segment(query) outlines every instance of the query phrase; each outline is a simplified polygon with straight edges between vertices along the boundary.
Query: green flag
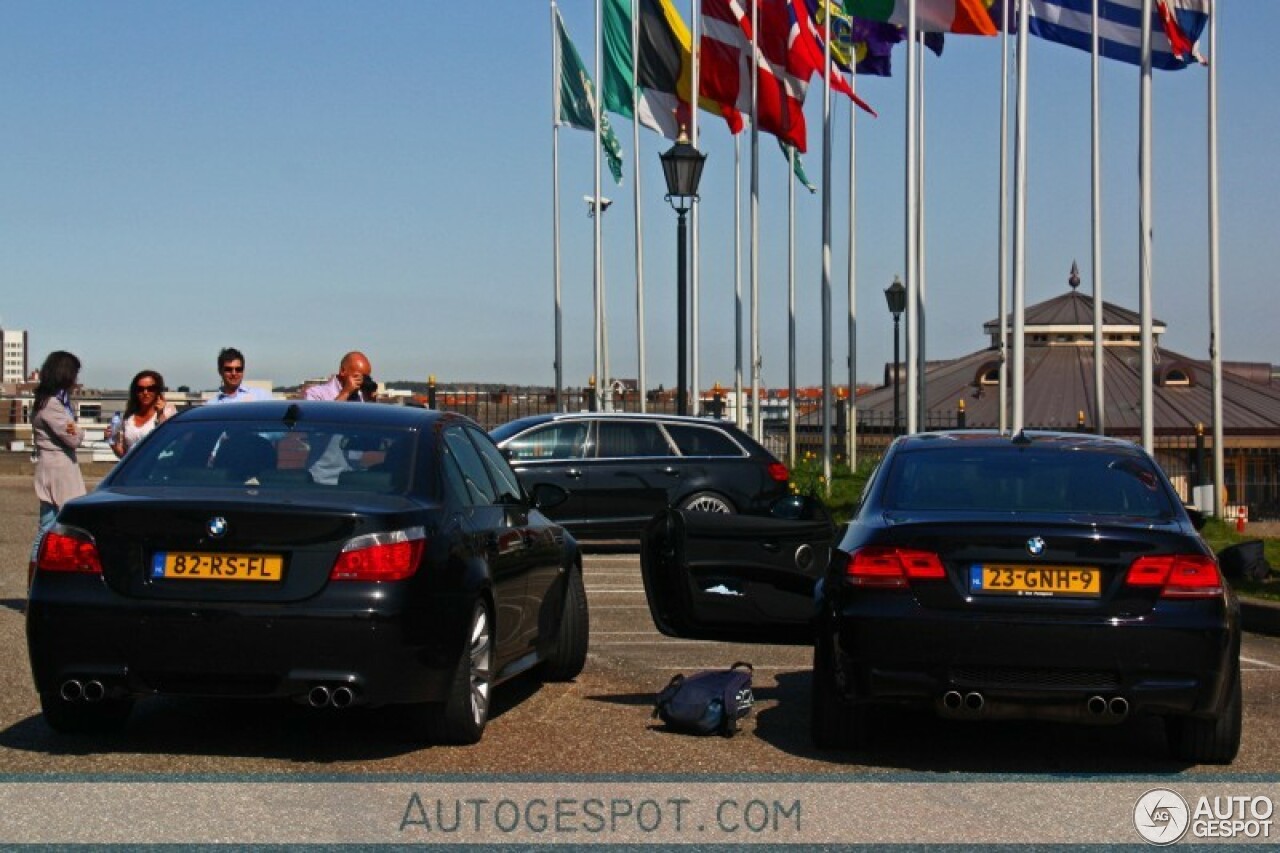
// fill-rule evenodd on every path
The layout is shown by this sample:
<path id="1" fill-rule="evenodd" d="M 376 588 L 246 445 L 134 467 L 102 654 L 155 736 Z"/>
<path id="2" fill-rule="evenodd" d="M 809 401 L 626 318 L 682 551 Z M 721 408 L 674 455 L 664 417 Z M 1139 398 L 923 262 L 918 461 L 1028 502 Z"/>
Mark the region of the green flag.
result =
<path id="1" fill-rule="evenodd" d="M 581 58 L 566 32 L 558 8 L 555 8 L 555 22 L 560 60 L 559 67 L 559 121 L 576 128 L 594 132 L 594 86 Z M 601 143 L 609 168 L 617 184 L 622 182 L 622 151 L 621 146 L 610 125 L 606 116 L 601 114 Z"/>
<path id="2" fill-rule="evenodd" d="M 805 172 L 801 158 L 798 152 L 795 152 L 793 147 L 782 140 L 778 139 L 779 144 L 785 157 L 789 159 L 794 152 L 793 169 L 795 177 L 811 194 L 816 192 L 816 187 L 810 183 Z"/>

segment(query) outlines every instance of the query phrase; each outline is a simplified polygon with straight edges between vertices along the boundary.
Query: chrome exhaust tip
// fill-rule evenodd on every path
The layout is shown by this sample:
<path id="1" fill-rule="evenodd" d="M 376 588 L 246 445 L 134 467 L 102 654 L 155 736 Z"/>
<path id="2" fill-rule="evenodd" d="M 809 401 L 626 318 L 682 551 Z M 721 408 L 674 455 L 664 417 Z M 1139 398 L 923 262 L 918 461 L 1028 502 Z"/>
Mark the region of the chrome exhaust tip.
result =
<path id="1" fill-rule="evenodd" d="M 1126 717 L 1129 711 L 1129 703 L 1124 697 L 1113 697 L 1108 704 L 1108 709 L 1110 713 L 1118 717 Z"/>
<path id="2" fill-rule="evenodd" d="M 964 696 L 964 706 L 966 710 L 973 712 L 978 712 L 982 710 L 985 704 L 985 699 L 981 693 L 975 691 L 969 693 Z"/>
<path id="3" fill-rule="evenodd" d="M 339 709 L 345 708 L 351 705 L 355 698 L 353 691 L 348 686 L 339 686 L 332 691 L 330 699 L 332 706 Z"/>
<path id="4" fill-rule="evenodd" d="M 957 691 L 952 690 L 945 693 L 942 698 L 942 702 L 945 708 L 952 710 L 959 710 L 963 704 L 963 696 Z"/>
<path id="5" fill-rule="evenodd" d="M 308 702 L 312 708 L 319 708 L 327 706 L 331 703 L 332 697 L 330 689 L 323 685 L 316 685 L 308 692 Z"/>
<path id="6" fill-rule="evenodd" d="M 1108 712 L 1108 703 L 1102 696 L 1092 696 L 1087 701 L 1087 708 L 1090 714 L 1096 716 L 1100 716 Z"/>
<path id="7" fill-rule="evenodd" d="M 83 697 L 83 686 L 80 681 L 73 679 L 68 679 L 61 684 L 59 694 L 64 701 L 73 702 L 79 700 Z"/>
<path id="8" fill-rule="evenodd" d="M 84 683 L 82 690 L 82 696 L 85 701 L 92 703 L 101 701 L 106 696 L 106 690 L 102 682 L 96 680 L 92 680 Z"/>

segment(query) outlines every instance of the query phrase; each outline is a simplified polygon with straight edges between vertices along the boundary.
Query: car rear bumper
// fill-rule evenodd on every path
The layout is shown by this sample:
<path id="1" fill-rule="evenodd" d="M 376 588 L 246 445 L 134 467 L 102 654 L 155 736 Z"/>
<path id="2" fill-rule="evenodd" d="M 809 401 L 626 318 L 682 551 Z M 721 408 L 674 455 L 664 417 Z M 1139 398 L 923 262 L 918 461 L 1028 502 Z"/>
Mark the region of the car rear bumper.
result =
<path id="1" fill-rule="evenodd" d="M 893 608 L 849 606 L 823 640 L 836 642 L 839 680 L 850 700 L 931 707 L 942 716 L 1057 719 L 1076 722 L 1115 723 L 1132 714 L 1216 714 L 1225 702 L 1227 683 L 1239 654 L 1238 620 L 1210 607 L 1173 602 L 1162 604 L 1142 618 L 1127 620 L 1015 620 L 993 615 L 939 616 L 909 605 Z"/>
<path id="2" fill-rule="evenodd" d="M 57 695 L 68 682 L 100 682 L 107 696 L 175 695 L 280 698 L 327 705 L 338 688 L 346 688 L 350 705 L 442 701 L 460 651 L 471 604 L 458 596 L 435 596 L 426 610 L 408 611 L 385 584 L 378 595 L 365 584 L 351 584 L 337 596 L 322 596 L 310 603 L 294 603 L 287 608 L 225 604 L 193 606 L 190 602 L 139 601 L 122 598 L 91 578 L 57 578 L 57 595 L 42 596 L 34 589 L 27 613 L 28 648 L 37 691 Z"/>

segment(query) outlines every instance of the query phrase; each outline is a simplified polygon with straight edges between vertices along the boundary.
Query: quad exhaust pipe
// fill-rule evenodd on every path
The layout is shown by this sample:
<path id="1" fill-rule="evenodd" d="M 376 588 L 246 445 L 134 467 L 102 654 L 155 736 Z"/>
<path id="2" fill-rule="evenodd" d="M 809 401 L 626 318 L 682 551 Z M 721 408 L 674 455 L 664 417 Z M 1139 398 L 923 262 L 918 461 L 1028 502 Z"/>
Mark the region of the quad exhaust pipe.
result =
<path id="1" fill-rule="evenodd" d="M 311 688 L 307 695 L 308 704 L 314 708 L 332 707 L 336 709 L 344 709 L 353 704 L 356 698 L 356 694 L 349 686 L 343 685 L 332 687 L 322 684 L 317 684 Z"/>
<path id="2" fill-rule="evenodd" d="M 101 681 L 94 679 L 84 682 L 77 679 L 67 679 L 60 685 L 59 694 L 64 701 L 71 702 L 82 701 L 93 703 L 103 700 L 106 695 L 106 689 Z"/>

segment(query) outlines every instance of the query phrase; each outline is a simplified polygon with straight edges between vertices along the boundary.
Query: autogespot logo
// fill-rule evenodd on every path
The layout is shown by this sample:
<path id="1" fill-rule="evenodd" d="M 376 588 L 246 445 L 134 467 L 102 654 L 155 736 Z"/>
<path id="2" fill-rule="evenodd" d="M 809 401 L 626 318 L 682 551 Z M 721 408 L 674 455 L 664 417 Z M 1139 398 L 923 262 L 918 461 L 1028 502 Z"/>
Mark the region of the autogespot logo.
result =
<path id="1" fill-rule="evenodd" d="M 1178 794 L 1170 790 L 1157 788 L 1149 791 L 1141 796 L 1135 805 L 1133 818 L 1135 827 L 1147 842 L 1157 845 L 1168 845 L 1179 841 L 1187 831 L 1189 823 L 1189 809 L 1185 800 Z"/>

